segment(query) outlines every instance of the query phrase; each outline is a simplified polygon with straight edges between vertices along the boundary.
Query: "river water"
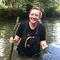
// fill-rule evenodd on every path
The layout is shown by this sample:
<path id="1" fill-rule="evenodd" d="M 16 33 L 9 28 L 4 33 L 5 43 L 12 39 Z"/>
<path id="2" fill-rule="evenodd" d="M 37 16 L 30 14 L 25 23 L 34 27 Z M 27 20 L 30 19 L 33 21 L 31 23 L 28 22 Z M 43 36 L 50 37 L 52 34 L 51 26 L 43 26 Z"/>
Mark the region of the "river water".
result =
<path id="1" fill-rule="evenodd" d="M 60 20 L 58 19 L 48 19 L 46 20 L 41 23 L 45 26 L 46 30 L 46 40 L 49 47 L 47 49 L 43 50 L 42 51 L 42 59 L 39 58 L 39 60 L 55 60 L 60 60 Z M 0 21 L 0 60 L 8 60 L 6 59 L 10 57 L 9 56 L 11 48 L 11 44 L 10 44 L 9 40 L 13 33 L 13 29 L 15 24 L 15 21 Z M 19 43 L 15 43 L 14 46 L 13 54 L 11 60 L 38 60 L 37 58 L 30 58 L 26 57 L 18 56 L 18 54 L 16 50 L 16 45 Z M 21 21 L 20 20 L 20 22 L 21 22 Z"/>

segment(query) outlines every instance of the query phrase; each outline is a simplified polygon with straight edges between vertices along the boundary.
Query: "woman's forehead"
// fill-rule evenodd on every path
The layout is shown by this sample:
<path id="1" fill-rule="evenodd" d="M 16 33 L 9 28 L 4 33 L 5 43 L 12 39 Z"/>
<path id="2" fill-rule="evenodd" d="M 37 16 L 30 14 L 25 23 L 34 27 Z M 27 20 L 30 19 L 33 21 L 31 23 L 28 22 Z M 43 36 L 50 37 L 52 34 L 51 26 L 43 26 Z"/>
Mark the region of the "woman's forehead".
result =
<path id="1" fill-rule="evenodd" d="M 29 12 L 32 13 L 37 13 L 35 12 L 39 13 L 41 11 L 34 9 L 33 9 Z"/>

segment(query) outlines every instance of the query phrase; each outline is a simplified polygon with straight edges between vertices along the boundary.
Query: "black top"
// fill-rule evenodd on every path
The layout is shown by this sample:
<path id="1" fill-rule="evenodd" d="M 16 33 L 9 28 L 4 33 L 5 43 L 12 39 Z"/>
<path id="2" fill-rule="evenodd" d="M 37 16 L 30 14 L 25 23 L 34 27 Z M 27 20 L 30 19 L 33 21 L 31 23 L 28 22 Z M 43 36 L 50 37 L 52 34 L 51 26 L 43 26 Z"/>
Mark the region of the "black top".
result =
<path id="1" fill-rule="evenodd" d="M 46 32 L 45 34 L 45 28 L 42 24 L 38 23 L 37 27 L 33 30 L 30 28 L 28 22 L 25 22 L 21 23 L 21 24 L 18 29 L 16 33 L 16 35 L 17 35 L 21 37 L 21 40 L 17 48 L 18 53 L 21 54 L 22 54 L 23 51 L 23 55 L 30 56 L 32 56 L 36 54 L 37 55 L 40 51 L 41 53 L 40 46 L 40 41 L 47 39 L 46 38 L 45 36 Z M 28 37 L 28 35 L 29 35 L 29 36 Z"/>
<path id="2" fill-rule="evenodd" d="M 42 40 L 46 40 L 46 34 L 45 27 L 41 24 L 39 22 L 40 27 L 39 25 L 39 29 L 38 31 L 40 38 L 40 42 Z M 24 29 L 25 29 L 26 22 L 22 22 L 19 27 L 16 33 L 16 35 L 19 35 L 17 36 L 22 37 Z M 29 23 L 27 29 L 26 34 L 30 34 L 32 36 L 35 34 L 36 28 L 33 30 L 29 27 Z"/>

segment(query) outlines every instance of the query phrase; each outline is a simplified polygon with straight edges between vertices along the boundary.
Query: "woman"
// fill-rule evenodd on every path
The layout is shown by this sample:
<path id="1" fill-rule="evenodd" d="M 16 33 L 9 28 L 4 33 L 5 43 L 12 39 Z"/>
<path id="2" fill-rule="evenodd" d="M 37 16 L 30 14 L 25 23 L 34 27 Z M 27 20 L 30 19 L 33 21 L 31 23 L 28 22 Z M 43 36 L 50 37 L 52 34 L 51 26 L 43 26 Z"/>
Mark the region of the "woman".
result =
<path id="1" fill-rule="evenodd" d="M 48 47 L 47 43 L 46 45 L 46 39 L 45 41 L 46 37 L 45 33 L 46 35 L 45 28 L 45 27 L 37 21 L 39 20 L 41 15 L 41 11 L 40 11 L 39 7 L 34 7 L 30 10 L 29 15 L 29 21 L 25 22 L 22 22 L 19 27 L 16 33 L 16 35 L 14 39 L 12 38 L 10 38 L 10 43 L 15 43 L 19 41 L 20 39 L 20 42 L 18 46 L 17 47 L 18 54 L 21 55 L 31 57 L 38 57 L 42 54 L 41 53 L 40 47 L 42 47 L 42 49 L 44 49 Z"/>

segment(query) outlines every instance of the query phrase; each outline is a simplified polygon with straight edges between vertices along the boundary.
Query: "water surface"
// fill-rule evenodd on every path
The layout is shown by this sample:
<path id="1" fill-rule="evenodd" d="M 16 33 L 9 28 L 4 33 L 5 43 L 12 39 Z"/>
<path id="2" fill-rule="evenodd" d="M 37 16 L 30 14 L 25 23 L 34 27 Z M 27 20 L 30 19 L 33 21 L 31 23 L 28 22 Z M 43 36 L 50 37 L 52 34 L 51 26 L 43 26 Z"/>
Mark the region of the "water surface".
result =
<path id="1" fill-rule="evenodd" d="M 49 46 L 49 48 L 45 50 L 42 50 L 42 58 L 44 59 L 38 59 L 41 60 L 56 60 L 54 59 L 60 60 L 60 56 L 59 58 L 60 54 L 59 52 L 60 50 L 60 20 L 58 19 L 48 19 L 44 21 L 41 23 L 45 26 L 46 30 L 46 39 L 47 43 Z M 6 60 L 6 58 L 8 58 L 10 53 L 11 45 L 9 42 L 9 40 L 13 33 L 13 29 L 15 24 L 15 21 L 0 21 L 0 60 Z M 28 58 L 20 56 L 19 58 L 18 54 L 16 50 L 16 45 L 19 43 L 15 43 L 17 44 L 14 44 L 14 49 L 13 53 L 12 60 L 37 60 L 37 58 Z M 21 22 L 21 21 L 20 20 L 20 22 Z"/>

